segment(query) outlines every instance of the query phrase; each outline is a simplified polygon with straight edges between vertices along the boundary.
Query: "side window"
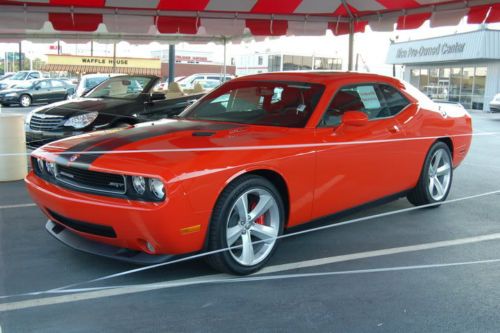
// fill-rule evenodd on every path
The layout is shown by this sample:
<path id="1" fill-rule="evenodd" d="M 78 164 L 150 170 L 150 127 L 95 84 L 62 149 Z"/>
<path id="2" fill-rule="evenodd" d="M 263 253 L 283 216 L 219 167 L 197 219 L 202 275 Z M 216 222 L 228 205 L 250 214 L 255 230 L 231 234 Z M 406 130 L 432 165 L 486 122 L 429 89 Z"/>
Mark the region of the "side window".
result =
<path id="1" fill-rule="evenodd" d="M 53 80 L 52 79 L 51 83 L 53 87 L 60 88 L 64 87 L 64 85 L 61 81 Z"/>
<path id="2" fill-rule="evenodd" d="M 49 82 L 44 80 L 45 81 L 40 81 L 38 85 L 40 88 L 41 89 L 46 89 L 50 88 L 50 86 Z"/>
<path id="3" fill-rule="evenodd" d="M 342 88 L 337 92 L 325 113 L 320 123 L 320 127 L 330 127 L 340 125 L 342 115 L 347 111 L 361 111 L 367 114 L 369 119 L 374 119 L 390 117 L 396 114 L 409 104 L 408 100 L 396 89 L 390 86 L 374 84 L 361 84 L 357 85 L 353 85 Z"/>
<path id="4" fill-rule="evenodd" d="M 32 72 L 31 74 L 30 72 L 28 79 L 36 79 L 40 78 L 40 76 L 38 72 Z"/>
<path id="5" fill-rule="evenodd" d="M 384 98 L 385 102 L 385 106 L 388 110 L 388 112 L 392 117 L 402 111 L 405 107 L 409 105 L 410 103 L 397 89 L 391 86 L 387 85 L 380 85 L 379 88 L 381 93 Z"/>

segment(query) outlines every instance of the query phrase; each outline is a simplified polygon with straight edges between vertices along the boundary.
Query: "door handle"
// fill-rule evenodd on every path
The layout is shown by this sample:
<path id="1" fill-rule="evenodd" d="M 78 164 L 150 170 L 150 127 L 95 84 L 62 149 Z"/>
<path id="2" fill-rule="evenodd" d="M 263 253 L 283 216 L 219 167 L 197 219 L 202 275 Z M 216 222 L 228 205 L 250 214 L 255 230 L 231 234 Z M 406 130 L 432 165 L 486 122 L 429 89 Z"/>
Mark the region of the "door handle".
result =
<path id="1" fill-rule="evenodd" d="M 400 129 L 397 125 L 394 125 L 390 127 L 389 126 L 388 131 L 391 133 L 395 134 L 400 133 L 401 130 Z"/>

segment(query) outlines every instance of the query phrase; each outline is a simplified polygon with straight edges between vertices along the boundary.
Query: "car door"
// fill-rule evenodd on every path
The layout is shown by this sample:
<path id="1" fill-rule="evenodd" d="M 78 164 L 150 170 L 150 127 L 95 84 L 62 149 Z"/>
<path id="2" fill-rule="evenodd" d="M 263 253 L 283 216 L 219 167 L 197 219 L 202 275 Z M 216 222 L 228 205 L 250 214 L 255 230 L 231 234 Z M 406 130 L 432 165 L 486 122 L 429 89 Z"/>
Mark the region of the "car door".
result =
<path id="1" fill-rule="evenodd" d="M 390 111 L 377 83 L 359 83 L 352 85 L 344 86 L 336 92 L 317 129 L 317 139 L 324 145 L 317 152 L 316 179 L 313 212 L 313 217 L 320 217 L 351 208 L 394 194 L 405 189 L 401 182 L 402 175 L 398 172 L 401 160 L 405 158 L 404 134 L 398 121 Z M 369 120 L 364 126 L 342 125 L 342 115 L 348 111 L 360 111 L 366 113 Z"/>
<path id="2" fill-rule="evenodd" d="M 46 102 L 50 100 L 51 87 L 49 81 L 50 80 L 40 80 L 34 87 L 32 93 L 34 103 L 35 102 Z"/>
<path id="3" fill-rule="evenodd" d="M 50 97 L 50 101 L 55 102 L 53 101 L 58 101 L 66 99 L 67 92 L 65 84 L 62 81 L 58 80 L 50 80 L 51 88 Z"/>

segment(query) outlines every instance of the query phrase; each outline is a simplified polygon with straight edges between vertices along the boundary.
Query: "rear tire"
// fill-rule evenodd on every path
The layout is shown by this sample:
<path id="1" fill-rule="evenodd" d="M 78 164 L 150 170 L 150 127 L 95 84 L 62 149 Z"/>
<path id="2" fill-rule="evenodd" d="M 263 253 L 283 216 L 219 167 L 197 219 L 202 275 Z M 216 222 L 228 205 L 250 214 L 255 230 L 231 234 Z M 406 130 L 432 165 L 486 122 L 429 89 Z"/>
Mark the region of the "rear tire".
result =
<path id="1" fill-rule="evenodd" d="M 444 201 L 447 197 L 451 187 L 453 175 L 452 157 L 448 145 L 443 142 L 439 141 L 432 145 L 426 157 L 417 186 L 407 194 L 407 198 L 413 205 L 418 206 L 436 203 Z M 435 205 L 434 208 L 440 205 Z"/>
<path id="2" fill-rule="evenodd" d="M 280 239 L 275 239 L 283 233 L 285 215 L 283 200 L 273 184 L 263 177 L 252 175 L 244 175 L 229 184 L 219 197 L 213 212 L 209 232 L 208 251 L 232 248 L 206 257 L 206 262 L 216 270 L 232 274 L 245 275 L 250 274 L 260 269 L 266 264 L 277 248 Z"/>

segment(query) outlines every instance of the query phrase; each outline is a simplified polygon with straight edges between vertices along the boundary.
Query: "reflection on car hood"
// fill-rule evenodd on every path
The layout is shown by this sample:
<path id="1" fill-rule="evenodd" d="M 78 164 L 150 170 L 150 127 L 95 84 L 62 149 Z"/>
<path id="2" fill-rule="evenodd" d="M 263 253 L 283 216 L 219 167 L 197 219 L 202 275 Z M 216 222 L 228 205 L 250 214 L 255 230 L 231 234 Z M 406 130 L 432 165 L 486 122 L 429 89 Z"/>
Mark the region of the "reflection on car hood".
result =
<path id="1" fill-rule="evenodd" d="M 29 91 L 29 89 L 21 88 L 10 88 L 12 89 L 7 89 L 0 91 L 0 94 L 3 95 L 11 93 L 18 93 L 25 92 Z"/>
<path id="2" fill-rule="evenodd" d="M 129 105 L 135 102 L 134 100 L 116 99 L 85 98 L 74 99 L 51 104 L 36 110 L 35 112 L 41 114 L 65 116 L 70 116 L 83 111 L 95 111 L 99 112 L 104 110 L 108 113 L 125 105 Z"/>
<path id="3" fill-rule="evenodd" d="M 174 151 L 167 152 L 173 157 L 167 159 L 172 163 L 186 160 L 201 152 L 197 149 L 204 149 L 247 146 L 258 146 L 263 144 L 292 143 L 297 140 L 296 129 L 257 126 L 232 123 L 169 119 L 153 123 L 144 123 L 137 125 L 130 129 L 111 130 L 95 132 L 54 142 L 42 147 L 42 151 L 56 152 L 58 163 L 72 165 L 87 168 L 99 159 L 114 159 L 119 167 L 130 167 L 136 163 L 145 163 L 149 164 L 153 161 L 159 161 L 163 159 L 151 159 L 151 155 L 156 151 L 163 156 L 161 150 L 186 150 L 195 149 L 194 154 L 184 151 L 181 155 Z M 107 152 L 130 151 L 138 151 L 138 153 L 107 154 Z M 149 162 L 142 161 L 149 158 Z M 61 155 L 57 153 L 65 152 Z"/>

